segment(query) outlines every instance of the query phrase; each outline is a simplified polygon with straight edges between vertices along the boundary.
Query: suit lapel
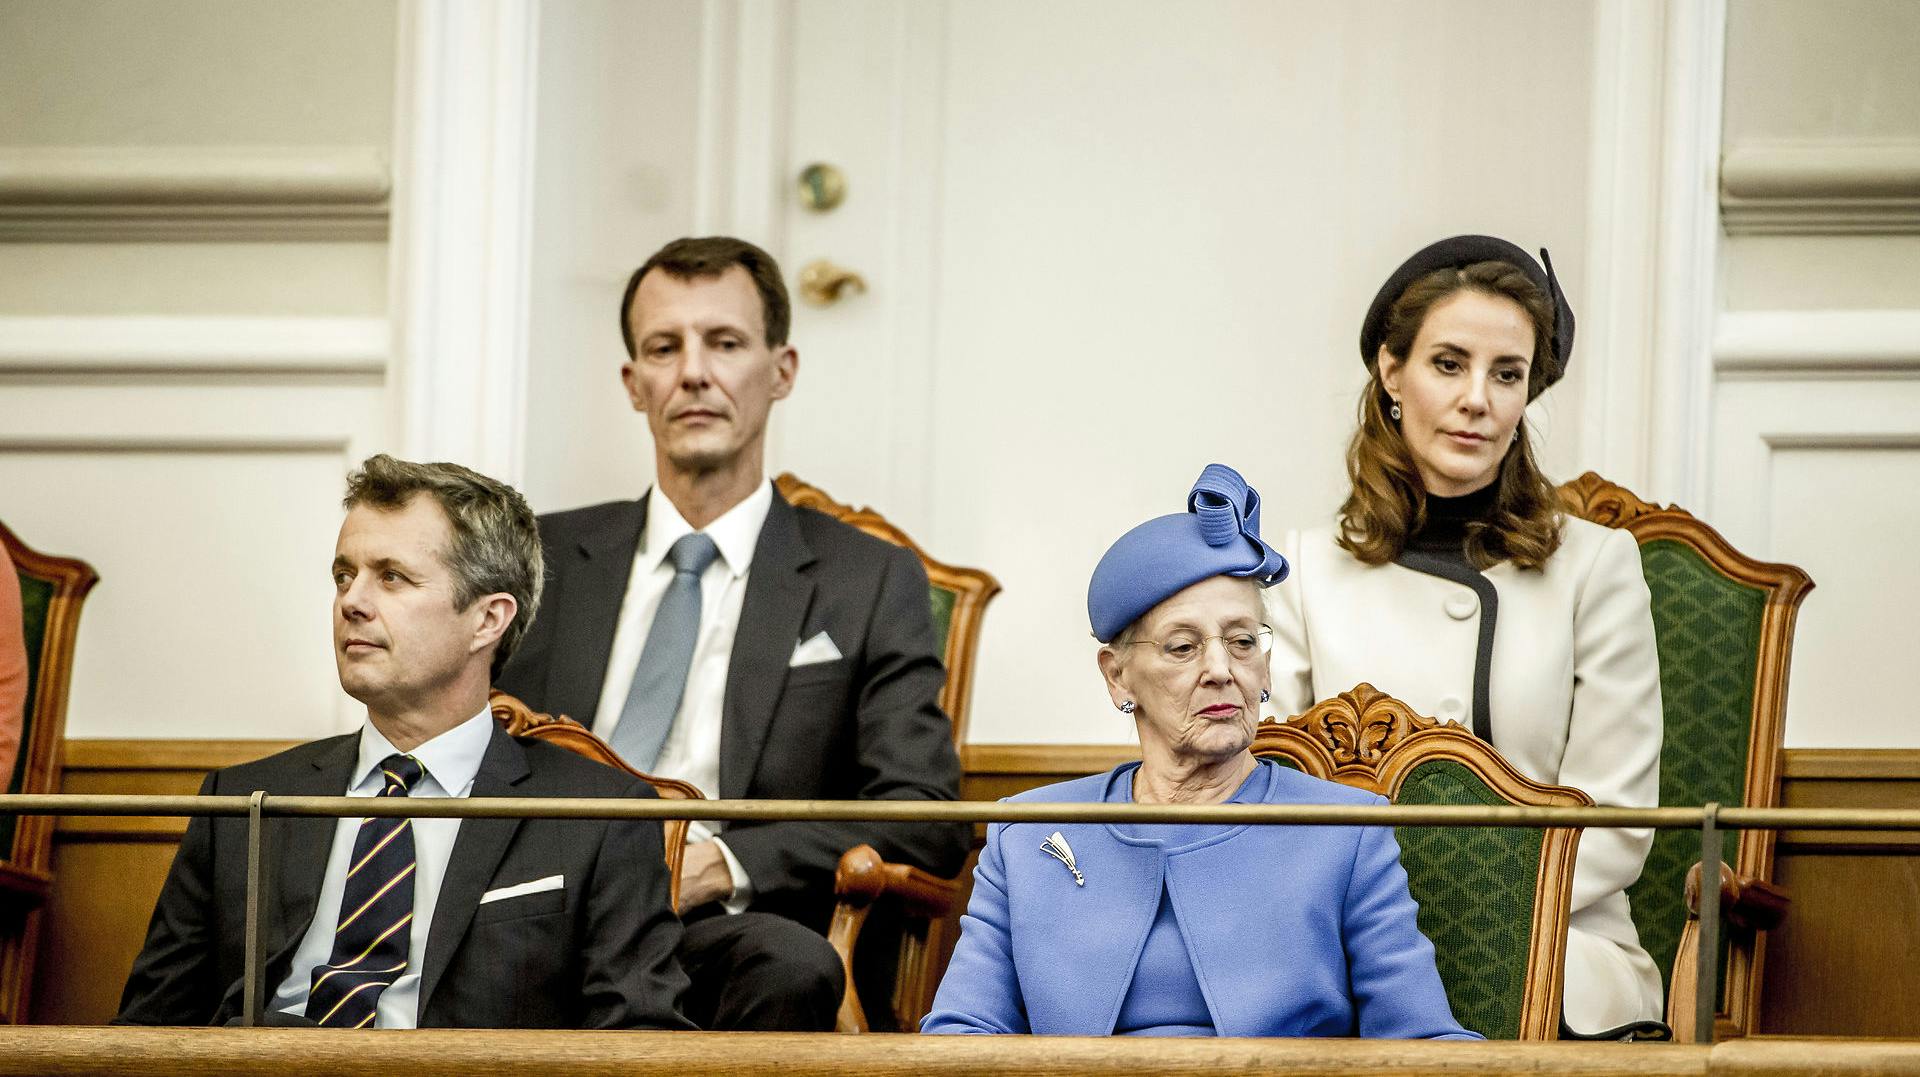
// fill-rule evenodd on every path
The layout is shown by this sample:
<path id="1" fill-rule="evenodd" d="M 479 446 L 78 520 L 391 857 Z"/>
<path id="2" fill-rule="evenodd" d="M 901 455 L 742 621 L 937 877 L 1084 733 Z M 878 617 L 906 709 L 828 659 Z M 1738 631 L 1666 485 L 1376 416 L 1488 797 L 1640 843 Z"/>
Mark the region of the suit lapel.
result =
<path id="1" fill-rule="evenodd" d="M 277 916 L 268 936 L 268 969 L 291 958 L 291 952 L 300 943 L 314 915 L 339 820 L 332 818 L 285 818 L 277 822 L 278 846 L 270 851 L 277 862 Z M 350 735 L 339 737 L 303 766 L 295 765 L 285 786 L 273 792 L 295 796 L 340 796 L 347 790 L 358 755 L 359 736 Z M 270 978 L 269 989 L 284 976 L 284 968 L 279 976 Z"/>
<path id="2" fill-rule="evenodd" d="M 723 716 L 720 759 L 720 797 L 736 799 L 745 795 L 766 737 L 813 594 L 813 581 L 801 570 L 815 559 L 800 532 L 796 510 L 776 492 L 756 546 L 729 664 Z"/>
<path id="3" fill-rule="evenodd" d="M 562 593 L 557 601 L 546 604 L 541 616 L 554 616 L 554 653 L 545 687 L 548 712 L 571 717 L 590 728 L 594 721 L 636 549 L 645 520 L 646 498 L 620 505 L 571 544 L 553 551 L 565 562 L 552 567 Z"/>
<path id="4" fill-rule="evenodd" d="M 469 818 L 462 821 L 446 869 L 429 931 L 417 1013 L 426 1015 L 433 993 L 466 933 L 479 902 L 523 820 Z M 523 750 L 497 722 L 470 795 L 475 798 L 514 795 L 513 787 L 530 775 Z"/>

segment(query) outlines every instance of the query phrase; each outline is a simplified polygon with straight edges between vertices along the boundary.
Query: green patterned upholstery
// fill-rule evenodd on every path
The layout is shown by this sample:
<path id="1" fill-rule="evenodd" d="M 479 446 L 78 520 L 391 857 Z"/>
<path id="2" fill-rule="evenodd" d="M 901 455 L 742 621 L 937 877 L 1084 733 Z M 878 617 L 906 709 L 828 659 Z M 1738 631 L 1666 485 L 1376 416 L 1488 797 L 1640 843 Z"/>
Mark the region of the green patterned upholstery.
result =
<path id="1" fill-rule="evenodd" d="M 1420 906 L 1419 927 L 1435 946 L 1436 960 L 1456 1020 L 1491 1039 L 1514 1039 L 1519 1032 L 1544 831 L 1526 828 L 1405 827 L 1395 829 L 1412 894 Z M 1504 806 L 1509 803 L 1462 763 L 1437 758 L 1417 765 L 1402 781 L 1395 804 Z"/>
<path id="2" fill-rule="evenodd" d="M 1643 570 L 1651 592 L 1665 721 L 1659 798 L 1662 805 L 1743 804 L 1756 679 L 1767 591 L 1727 577 L 1687 544 L 1671 539 L 1654 539 L 1641 544 Z M 1670 982 L 1672 967 L 1687 914 L 1683 891 L 1685 875 L 1700 858 L 1700 836 L 1694 831 L 1659 830 L 1640 879 L 1628 890 L 1631 912 L 1643 945 L 1660 968 L 1664 985 Z M 1723 856 L 1732 861 L 1734 833 L 1727 833 Z"/>
<path id="3" fill-rule="evenodd" d="M 932 618 L 936 632 L 936 640 L 944 658 L 951 631 L 951 625 L 954 608 L 959 596 L 954 590 L 934 584 L 929 585 Z"/>
<path id="4" fill-rule="evenodd" d="M 46 621 L 56 586 L 50 581 L 19 573 L 25 646 L 27 661 L 27 688 L 25 700 L 25 713 L 18 754 L 11 774 L 6 775 L 5 792 L 19 792 L 27 764 L 38 685 L 40 659 L 44 642 Z M 11 854 L 16 817 L 9 815 L 0 818 L 0 853 Z"/>

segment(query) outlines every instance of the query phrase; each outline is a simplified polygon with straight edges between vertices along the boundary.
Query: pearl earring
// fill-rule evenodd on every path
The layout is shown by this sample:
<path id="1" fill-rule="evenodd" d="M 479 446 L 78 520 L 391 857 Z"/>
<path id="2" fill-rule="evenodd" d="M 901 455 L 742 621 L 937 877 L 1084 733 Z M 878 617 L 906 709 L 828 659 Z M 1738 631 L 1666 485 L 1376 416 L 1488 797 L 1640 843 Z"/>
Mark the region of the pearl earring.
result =
<path id="1" fill-rule="evenodd" d="M 1401 406 L 1398 401 L 1393 401 L 1390 408 L 1390 415 L 1391 419 L 1397 422 L 1401 420 L 1402 416 Z"/>
<path id="2" fill-rule="evenodd" d="M 1128 714 L 1134 713 L 1137 709 L 1136 704 L 1133 700 L 1126 700 L 1120 704 L 1118 709 L 1123 713 Z"/>

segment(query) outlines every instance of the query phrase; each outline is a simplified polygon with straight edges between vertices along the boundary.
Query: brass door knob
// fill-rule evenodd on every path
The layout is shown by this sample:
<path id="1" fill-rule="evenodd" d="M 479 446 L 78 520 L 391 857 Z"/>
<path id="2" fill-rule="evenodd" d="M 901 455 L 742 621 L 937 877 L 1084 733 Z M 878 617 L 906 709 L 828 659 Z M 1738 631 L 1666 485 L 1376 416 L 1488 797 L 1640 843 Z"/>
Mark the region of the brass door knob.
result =
<path id="1" fill-rule="evenodd" d="M 805 167 L 798 176 L 798 189 L 802 204 L 811 211 L 824 212 L 834 209 L 844 201 L 847 193 L 847 181 L 843 172 L 834 165 L 822 162 L 816 162 Z"/>
<path id="2" fill-rule="evenodd" d="M 868 286 L 861 275 L 824 259 L 820 259 L 807 264 L 800 272 L 798 283 L 801 296 L 813 305 L 825 307 L 836 304 L 848 290 L 864 293 Z"/>

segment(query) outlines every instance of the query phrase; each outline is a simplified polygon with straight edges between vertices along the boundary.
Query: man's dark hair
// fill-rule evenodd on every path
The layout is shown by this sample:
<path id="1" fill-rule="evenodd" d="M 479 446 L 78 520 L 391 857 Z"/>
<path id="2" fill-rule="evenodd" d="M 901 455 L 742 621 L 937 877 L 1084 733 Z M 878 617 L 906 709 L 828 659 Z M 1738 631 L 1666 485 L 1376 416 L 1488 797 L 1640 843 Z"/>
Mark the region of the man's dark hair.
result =
<path id="1" fill-rule="evenodd" d="M 786 345 L 791 323 L 791 305 L 779 266 L 773 257 L 758 246 L 729 236 L 680 238 L 664 246 L 630 276 L 621 299 L 619 315 L 621 334 L 630 358 L 637 355 L 630 319 L 632 304 L 643 277 L 657 269 L 681 281 L 718 277 L 736 264 L 747 271 L 762 302 L 765 338 L 769 348 Z"/>
<path id="2" fill-rule="evenodd" d="M 501 636 L 492 660 L 491 675 L 496 678 L 531 624 L 539 603 L 545 571 L 536 517 L 521 494 L 508 485 L 457 464 L 409 462 L 382 453 L 368 458 L 349 478 L 342 507 L 350 510 L 361 504 L 388 511 L 403 510 L 416 494 L 432 495 L 451 521 L 452 541 L 440 554 L 456 583 L 454 606 L 463 611 L 484 595 L 509 593 L 518 604 L 515 616 Z"/>

